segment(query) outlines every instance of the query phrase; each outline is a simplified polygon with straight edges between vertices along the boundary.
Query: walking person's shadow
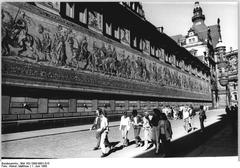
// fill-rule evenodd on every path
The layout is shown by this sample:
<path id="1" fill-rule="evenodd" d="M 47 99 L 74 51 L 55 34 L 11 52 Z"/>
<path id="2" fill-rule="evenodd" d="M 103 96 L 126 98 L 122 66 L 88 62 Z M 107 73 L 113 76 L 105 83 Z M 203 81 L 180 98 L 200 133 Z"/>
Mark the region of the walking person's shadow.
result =
<path id="1" fill-rule="evenodd" d="M 118 145 L 120 141 L 116 141 L 118 142 L 111 142 L 112 148 L 110 151 L 110 153 L 114 153 L 115 152 L 123 149 L 125 147 L 123 145 L 117 146 Z M 128 146 L 130 146 L 136 143 L 135 142 L 134 140 L 130 142 L 129 142 Z"/>

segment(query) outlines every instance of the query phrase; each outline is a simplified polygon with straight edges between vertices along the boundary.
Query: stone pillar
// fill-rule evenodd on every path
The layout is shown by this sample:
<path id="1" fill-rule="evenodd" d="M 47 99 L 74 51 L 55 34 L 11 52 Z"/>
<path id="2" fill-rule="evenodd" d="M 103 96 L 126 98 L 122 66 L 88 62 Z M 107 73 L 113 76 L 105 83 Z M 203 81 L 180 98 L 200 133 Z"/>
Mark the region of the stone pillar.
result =
<path id="1" fill-rule="evenodd" d="M 151 106 L 150 101 L 147 101 L 147 110 L 150 110 Z"/>
<path id="2" fill-rule="evenodd" d="M 69 112 L 77 112 L 77 103 L 76 99 L 69 99 Z"/>
<path id="3" fill-rule="evenodd" d="M 10 96 L 2 96 L 2 114 L 9 114 L 10 99 Z"/>
<path id="4" fill-rule="evenodd" d="M 125 110 L 128 111 L 129 109 L 129 101 L 127 100 L 125 100 Z"/>
<path id="5" fill-rule="evenodd" d="M 115 100 L 110 100 L 110 109 L 113 114 L 115 111 Z"/>
<path id="6" fill-rule="evenodd" d="M 137 101 L 137 108 L 139 111 L 140 107 L 140 101 Z"/>
<path id="7" fill-rule="evenodd" d="M 48 113 L 48 99 L 46 98 L 39 98 L 38 103 L 38 113 Z"/>
<path id="8" fill-rule="evenodd" d="M 96 100 L 92 100 L 92 110 L 95 111 L 97 109 L 98 105 L 98 100 L 94 99 Z"/>

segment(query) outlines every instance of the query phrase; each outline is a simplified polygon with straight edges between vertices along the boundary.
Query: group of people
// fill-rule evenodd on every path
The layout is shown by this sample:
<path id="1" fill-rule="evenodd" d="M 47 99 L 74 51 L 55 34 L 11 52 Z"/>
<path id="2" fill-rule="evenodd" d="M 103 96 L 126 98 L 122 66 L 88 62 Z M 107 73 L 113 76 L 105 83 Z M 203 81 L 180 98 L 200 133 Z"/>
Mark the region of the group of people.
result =
<path id="1" fill-rule="evenodd" d="M 171 124 L 166 114 L 161 108 L 159 109 L 156 108 L 151 111 L 146 111 L 143 116 L 138 114 L 137 110 L 133 110 L 130 117 L 125 110 L 121 117 L 119 129 L 121 131 L 122 139 L 122 147 L 127 147 L 129 144 L 128 134 L 131 127 L 133 128 L 134 138 L 135 143 L 136 147 L 141 147 L 145 150 L 149 149 L 151 146 L 155 146 L 155 154 L 160 154 L 160 145 L 161 147 L 161 152 L 163 156 L 168 156 L 170 153 L 170 143 L 173 134 Z M 109 123 L 106 114 L 102 109 L 98 108 L 96 111 L 96 117 L 94 123 L 89 130 L 96 129 L 96 134 L 97 144 L 94 150 L 101 149 L 102 153 L 101 157 L 105 157 L 111 153 L 112 146 L 108 139 Z M 192 106 L 181 106 L 179 112 L 180 110 L 182 114 L 182 118 L 184 122 L 184 129 L 189 133 L 193 128 L 191 123 L 191 119 L 195 114 Z M 204 130 L 204 120 L 206 119 L 206 115 L 205 111 L 204 106 L 200 106 L 199 116 L 201 131 L 202 133 Z M 140 136 L 141 130 L 143 131 L 142 139 Z"/>
<path id="2" fill-rule="evenodd" d="M 133 127 L 134 136 L 135 142 L 136 147 L 143 147 L 144 151 L 151 147 L 151 145 L 155 145 L 155 154 L 160 154 L 160 141 L 162 145 L 163 156 L 167 156 L 169 153 L 169 144 L 172 137 L 172 131 L 171 124 L 168 119 L 164 112 L 162 113 L 161 109 L 153 109 L 153 112 L 144 112 L 144 117 L 138 114 L 137 110 L 133 110 L 131 116 L 127 116 L 127 112 L 123 112 L 123 117 L 122 115 L 119 128 L 122 136 L 122 147 L 125 147 L 129 145 L 128 133 L 131 127 Z M 94 123 L 89 130 L 96 129 L 96 134 L 97 144 L 94 150 L 101 149 L 102 153 L 101 157 L 106 157 L 111 151 L 112 147 L 108 139 L 108 135 L 109 127 L 108 120 L 105 113 L 102 109 L 98 108 L 96 111 L 97 118 L 96 116 Z M 143 129 L 143 135 L 142 139 L 140 136 L 141 129 Z"/>
<path id="3" fill-rule="evenodd" d="M 159 109 L 153 109 L 153 111 L 151 112 L 144 112 L 144 116 L 142 117 L 138 114 L 137 110 L 133 110 L 131 118 L 126 115 L 126 113 L 122 116 L 120 124 L 120 130 L 122 131 L 123 139 L 123 145 L 126 146 L 128 144 L 124 143 L 129 141 L 127 136 L 128 130 L 129 132 L 130 125 L 132 125 L 134 132 L 135 145 L 138 147 L 143 146 L 145 151 L 146 150 L 151 146 L 151 144 L 155 145 L 155 154 L 159 154 L 160 150 L 160 142 L 161 142 L 163 150 L 163 154 L 164 156 L 168 154 L 168 145 L 172 137 L 172 131 L 171 124 L 168 119 L 166 115 Z M 140 136 L 140 132 L 142 128 L 143 130 L 143 142 Z M 128 120 L 128 123 L 123 121 Z"/>

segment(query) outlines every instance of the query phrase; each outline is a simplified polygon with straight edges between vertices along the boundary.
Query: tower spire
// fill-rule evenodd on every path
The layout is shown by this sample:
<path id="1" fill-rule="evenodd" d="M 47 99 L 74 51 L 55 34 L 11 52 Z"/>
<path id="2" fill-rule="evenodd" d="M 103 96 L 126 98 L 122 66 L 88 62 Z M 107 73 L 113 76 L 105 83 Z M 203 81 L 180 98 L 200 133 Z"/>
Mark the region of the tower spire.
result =
<path id="1" fill-rule="evenodd" d="M 205 18 L 205 15 L 203 15 L 202 10 L 202 9 L 199 4 L 199 2 L 195 2 L 193 12 L 192 22 L 195 23 L 199 21 L 204 22 Z"/>
<path id="2" fill-rule="evenodd" d="M 220 25 L 220 19 L 218 17 L 217 21 L 218 27 L 219 37 L 219 41 L 217 42 L 222 42 L 221 32 Z"/>

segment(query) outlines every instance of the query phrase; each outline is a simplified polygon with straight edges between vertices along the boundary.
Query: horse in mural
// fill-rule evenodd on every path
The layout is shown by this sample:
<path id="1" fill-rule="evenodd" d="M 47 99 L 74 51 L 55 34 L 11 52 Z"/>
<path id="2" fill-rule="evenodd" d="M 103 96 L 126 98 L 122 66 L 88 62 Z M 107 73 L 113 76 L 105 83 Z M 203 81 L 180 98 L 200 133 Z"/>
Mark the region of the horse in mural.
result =
<path id="1" fill-rule="evenodd" d="M 113 58 L 115 57 L 108 57 L 102 60 L 103 71 L 105 71 L 103 72 L 109 73 L 113 75 L 118 75 L 119 73 L 119 69 L 121 65 L 121 62 L 116 58 L 118 57 Z"/>
<path id="2" fill-rule="evenodd" d="M 32 47 L 34 43 L 34 39 L 33 36 L 28 33 L 28 27 L 29 21 L 27 21 L 27 18 L 24 12 L 21 12 L 19 17 L 17 17 L 19 12 L 19 10 L 15 18 L 14 20 L 12 16 L 8 11 L 2 10 L 2 32 L 1 30 L 2 36 L 2 55 L 5 56 L 9 56 L 11 51 L 10 50 L 10 46 L 17 49 L 20 48 L 19 52 L 18 50 L 18 55 L 22 54 L 22 53 L 28 49 L 28 48 L 32 50 Z"/>
<path id="3" fill-rule="evenodd" d="M 78 63 L 81 62 L 85 62 L 85 64 L 83 68 L 81 69 L 86 70 L 89 65 L 92 69 L 93 72 L 94 68 L 94 63 L 95 61 L 93 55 L 89 50 L 88 52 L 88 44 L 87 39 L 85 36 L 82 41 L 77 40 L 75 37 L 70 37 L 69 36 L 68 41 L 71 51 L 74 60 L 75 59 Z"/>

